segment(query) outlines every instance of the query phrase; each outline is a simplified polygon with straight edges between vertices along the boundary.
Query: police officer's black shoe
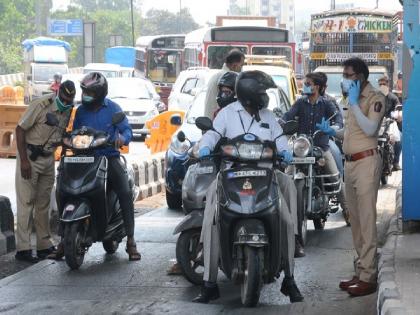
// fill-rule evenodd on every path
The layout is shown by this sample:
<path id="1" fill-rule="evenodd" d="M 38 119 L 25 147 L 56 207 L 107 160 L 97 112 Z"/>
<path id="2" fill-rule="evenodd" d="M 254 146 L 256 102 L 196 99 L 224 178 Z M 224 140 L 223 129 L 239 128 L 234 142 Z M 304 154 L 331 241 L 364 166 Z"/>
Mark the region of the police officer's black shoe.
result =
<path id="1" fill-rule="evenodd" d="M 296 236 L 295 239 L 295 249 L 294 258 L 300 258 L 305 256 L 304 248 L 301 242 L 300 241 L 298 236 Z"/>
<path id="2" fill-rule="evenodd" d="M 202 285 L 200 294 L 195 298 L 191 302 L 207 304 L 209 301 L 217 299 L 220 297 L 219 289 L 216 283 L 214 283 L 206 282 Z"/>
<path id="3" fill-rule="evenodd" d="M 54 246 L 50 246 L 52 247 L 42 250 L 37 250 L 37 255 L 40 260 L 46 259 L 48 255 L 49 255 L 56 251 L 56 248 Z"/>
<path id="4" fill-rule="evenodd" d="M 32 250 L 25 250 L 21 251 L 17 251 L 15 255 L 15 259 L 21 261 L 23 261 L 31 263 L 35 263 L 39 262 L 39 260 L 38 258 L 33 256 L 32 254 Z"/>
<path id="5" fill-rule="evenodd" d="M 291 303 L 302 302 L 304 299 L 297 286 L 293 277 L 285 277 L 282 283 L 281 290 L 280 290 L 284 295 L 289 297 Z"/>

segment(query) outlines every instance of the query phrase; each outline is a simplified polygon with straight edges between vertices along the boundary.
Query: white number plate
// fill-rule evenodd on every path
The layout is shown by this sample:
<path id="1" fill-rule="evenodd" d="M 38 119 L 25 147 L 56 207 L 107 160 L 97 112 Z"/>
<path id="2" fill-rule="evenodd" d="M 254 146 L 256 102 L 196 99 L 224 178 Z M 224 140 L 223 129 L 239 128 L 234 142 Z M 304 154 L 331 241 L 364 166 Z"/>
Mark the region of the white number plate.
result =
<path id="1" fill-rule="evenodd" d="M 139 124 L 141 123 L 141 119 L 128 117 L 128 120 L 130 124 Z"/>
<path id="2" fill-rule="evenodd" d="M 292 163 L 293 164 L 314 164 L 315 162 L 315 157 L 306 157 L 304 158 L 294 157 Z"/>
<path id="3" fill-rule="evenodd" d="M 198 167 L 196 170 L 197 174 L 208 174 L 213 173 L 213 166 L 208 166 L 206 167 Z"/>
<path id="4" fill-rule="evenodd" d="M 64 159 L 64 163 L 93 163 L 94 161 L 94 157 L 65 157 Z"/>
<path id="5" fill-rule="evenodd" d="M 250 177 L 267 176 L 267 174 L 266 170 L 252 170 L 248 171 L 240 171 L 236 172 L 228 173 L 227 177 L 230 178 Z"/>

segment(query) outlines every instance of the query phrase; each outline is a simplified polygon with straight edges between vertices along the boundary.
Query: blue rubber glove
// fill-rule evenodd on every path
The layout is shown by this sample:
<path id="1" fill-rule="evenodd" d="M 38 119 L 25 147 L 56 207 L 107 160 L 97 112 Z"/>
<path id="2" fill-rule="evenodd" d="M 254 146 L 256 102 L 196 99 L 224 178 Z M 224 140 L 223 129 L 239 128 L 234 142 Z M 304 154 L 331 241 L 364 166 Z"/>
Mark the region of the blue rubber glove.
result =
<path id="1" fill-rule="evenodd" d="M 206 146 L 204 147 L 202 147 L 199 151 L 199 158 L 202 158 L 210 155 L 210 148 Z"/>
<path id="2" fill-rule="evenodd" d="M 333 128 L 332 129 L 328 120 L 326 120 L 323 116 L 321 123 L 317 123 L 316 126 L 317 129 L 321 131 L 325 134 L 329 136 L 335 136 L 336 132 Z"/>
<path id="3" fill-rule="evenodd" d="M 293 160 L 293 156 L 289 151 L 285 150 L 282 151 L 278 154 L 280 158 L 281 156 L 283 160 L 282 162 L 287 163 L 285 164 L 290 164 Z"/>
<path id="4" fill-rule="evenodd" d="M 352 106 L 358 105 L 359 101 L 360 91 L 361 90 L 360 86 L 360 82 L 358 79 L 357 81 L 353 81 L 353 82 L 350 86 L 348 93 L 349 104 Z"/>

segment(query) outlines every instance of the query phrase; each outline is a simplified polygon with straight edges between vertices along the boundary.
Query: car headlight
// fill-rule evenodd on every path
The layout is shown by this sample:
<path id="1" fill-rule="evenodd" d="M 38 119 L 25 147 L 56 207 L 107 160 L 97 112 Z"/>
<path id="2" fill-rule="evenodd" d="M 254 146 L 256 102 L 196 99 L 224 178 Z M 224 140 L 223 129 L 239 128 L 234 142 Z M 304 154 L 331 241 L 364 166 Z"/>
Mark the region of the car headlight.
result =
<path id="1" fill-rule="evenodd" d="M 254 143 L 252 144 L 246 143 L 242 143 L 238 145 L 238 152 L 241 159 L 249 160 L 253 160 L 260 159 L 262 155 L 263 149 L 263 145 Z"/>
<path id="2" fill-rule="evenodd" d="M 311 145 L 309 141 L 306 137 L 298 137 L 293 143 L 293 151 L 295 156 L 300 157 L 306 157 L 308 154 L 311 148 Z"/>
<path id="3" fill-rule="evenodd" d="M 188 151 L 191 146 L 191 145 L 190 141 L 186 139 L 184 142 L 180 142 L 177 137 L 177 134 L 174 134 L 173 138 L 172 136 L 172 139 L 170 147 L 171 150 L 178 154 L 184 154 Z"/>
<path id="4" fill-rule="evenodd" d="M 104 144 L 108 139 L 108 137 L 102 136 L 100 137 L 99 137 L 93 140 L 92 145 L 91 143 L 91 147 L 98 147 Z"/>
<path id="5" fill-rule="evenodd" d="M 72 147 L 76 149 L 88 149 L 90 146 L 92 142 L 94 137 L 90 135 L 74 135 L 72 139 Z"/>

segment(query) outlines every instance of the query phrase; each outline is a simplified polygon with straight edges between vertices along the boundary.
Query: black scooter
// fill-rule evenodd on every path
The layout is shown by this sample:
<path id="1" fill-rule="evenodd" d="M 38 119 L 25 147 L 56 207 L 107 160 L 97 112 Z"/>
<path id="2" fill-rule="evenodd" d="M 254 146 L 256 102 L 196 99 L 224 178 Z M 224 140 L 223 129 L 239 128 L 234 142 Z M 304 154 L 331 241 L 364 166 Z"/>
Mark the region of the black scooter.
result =
<path id="1" fill-rule="evenodd" d="M 64 153 L 60 161 L 57 179 L 57 201 L 63 233 L 64 252 L 67 265 L 72 269 L 77 269 L 82 265 L 86 251 L 95 242 L 102 242 L 104 248 L 107 253 L 112 254 L 117 250 L 119 244 L 126 235 L 123 223 L 122 212 L 116 193 L 107 184 L 108 161 L 105 156 L 94 156 L 94 150 L 116 144 L 110 144 L 109 135 L 101 131 L 97 131 L 90 128 L 82 127 L 81 129 L 75 130 L 67 137 L 63 139 Z M 134 184 L 134 174 L 132 170 L 128 169 L 129 184 L 133 191 L 133 203 L 138 193 Z M 114 114 L 112 121 L 113 126 L 119 123 L 125 119 L 124 112 Z M 71 157 L 66 154 L 69 149 L 74 153 Z M 122 157 L 126 166 L 126 160 Z"/>

